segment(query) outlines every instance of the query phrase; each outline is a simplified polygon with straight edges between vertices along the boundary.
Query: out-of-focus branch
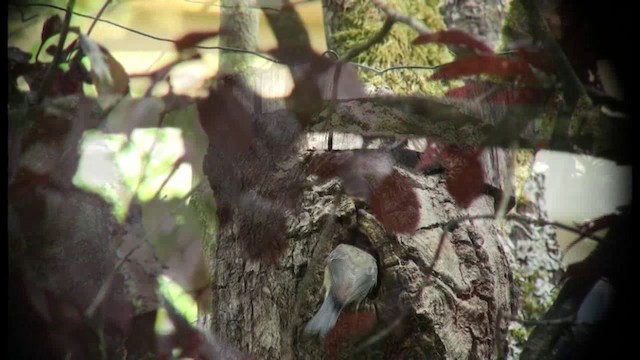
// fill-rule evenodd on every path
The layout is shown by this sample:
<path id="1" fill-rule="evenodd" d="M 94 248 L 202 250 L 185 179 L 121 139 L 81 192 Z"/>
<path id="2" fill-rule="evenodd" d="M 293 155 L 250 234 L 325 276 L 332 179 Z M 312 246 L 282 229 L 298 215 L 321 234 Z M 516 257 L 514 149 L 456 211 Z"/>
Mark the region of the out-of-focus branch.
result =
<path id="1" fill-rule="evenodd" d="M 429 34 L 431 31 L 423 22 L 411 16 L 403 14 L 394 9 L 390 8 L 384 1 L 380 0 L 373 0 L 374 5 L 386 14 L 388 19 L 394 22 L 398 22 L 403 23 L 411 27 L 417 31 L 421 35 Z"/>
<path id="2" fill-rule="evenodd" d="M 66 12 L 55 55 L 44 76 L 41 87 L 37 91 L 35 99 L 35 103 L 38 104 L 43 100 L 48 90 L 55 73 L 55 70 L 61 62 L 64 50 L 64 46 L 69 29 L 70 22 L 73 11 L 73 8 L 75 4 L 75 0 L 69 0 L 67 4 Z"/>

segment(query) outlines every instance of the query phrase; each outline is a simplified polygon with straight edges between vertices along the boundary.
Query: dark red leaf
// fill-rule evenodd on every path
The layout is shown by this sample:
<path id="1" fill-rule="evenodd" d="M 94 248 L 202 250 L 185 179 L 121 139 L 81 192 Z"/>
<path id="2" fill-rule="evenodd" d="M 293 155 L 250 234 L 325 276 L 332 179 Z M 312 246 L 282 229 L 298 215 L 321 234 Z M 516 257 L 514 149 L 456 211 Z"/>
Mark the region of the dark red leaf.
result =
<path id="1" fill-rule="evenodd" d="M 487 82 L 470 83 L 458 88 L 451 89 L 446 93 L 446 97 L 466 99 L 472 99 L 484 96 L 482 100 L 490 103 L 507 105 L 516 104 L 536 104 L 543 101 L 548 93 L 545 89 L 538 87 L 520 87 L 516 88 L 506 87 L 495 83 Z"/>
<path id="2" fill-rule="evenodd" d="M 379 186 L 375 188 L 369 199 L 369 203 L 376 217 L 388 231 L 396 233 L 410 233 L 416 230 L 420 216 L 420 205 L 415 191 L 409 179 L 402 175 L 397 170 L 393 170 L 393 172 L 383 180 Z"/>
<path id="3" fill-rule="evenodd" d="M 343 313 L 338 319 L 334 327 L 328 333 L 324 340 L 324 348 L 328 358 L 335 358 L 339 352 L 341 347 L 366 335 L 374 328 L 377 319 L 375 312 L 371 311 L 366 312 L 348 313 Z"/>
<path id="4" fill-rule="evenodd" d="M 51 45 L 47 47 L 45 51 L 46 53 L 52 56 L 54 56 L 57 50 L 57 46 L 55 45 Z"/>
<path id="5" fill-rule="evenodd" d="M 454 198 L 459 206 L 467 208 L 475 198 L 481 195 L 485 191 L 484 172 L 479 157 L 480 151 L 476 149 L 463 149 L 455 145 L 449 145 L 443 151 L 441 156 L 442 162 L 447 170 L 447 188 L 449 192 Z"/>
<path id="6" fill-rule="evenodd" d="M 335 82 L 334 77 L 337 66 L 335 60 L 318 54 L 308 47 L 304 46 L 299 48 L 277 48 L 269 53 L 280 61 L 289 65 L 295 86 L 287 99 L 287 108 L 296 114 L 300 122 L 303 126 L 309 122 L 312 116 L 323 108 L 325 100 L 331 99 Z M 350 64 L 343 64 L 340 73 L 337 83 L 336 99 L 354 99 L 366 97 L 363 85 L 354 66 Z"/>
<path id="7" fill-rule="evenodd" d="M 523 87 L 522 88 L 512 89 L 503 88 L 496 91 L 489 95 L 486 100 L 493 103 L 509 105 L 526 104 L 540 104 L 545 98 L 547 93 L 543 88 Z"/>
<path id="8" fill-rule="evenodd" d="M 74 74 L 70 74 L 58 68 L 59 69 L 54 69 L 54 80 L 48 90 L 48 96 L 53 97 L 65 95 L 77 94 L 82 92 L 82 83 L 81 79 L 76 78 Z"/>
<path id="9" fill-rule="evenodd" d="M 429 141 L 424 151 L 420 155 L 418 163 L 415 168 L 419 170 L 430 168 L 437 165 L 441 165 L 440 160 L 440 156 L 444 145 L 436 141 Z"/>
<path id="10" fill-rule="evenodd" d="M 68 54 L 69 53 L 77 46 L 78 39 L 76 37 L 64 50 L 64 52 Z"/>
<path id="11" fill-rule="evenodd" d="M 327 152 L 315 156 L 311 159 L 307 168 L 308 174 L 317 175 L 322 180 L 328 180 L 337 176 L 338 172 L 338 168 L 348 161 L 348 157 L 344 156 L 345 152 L 340 153 L 336 152 Z"/>
<path id="12" fill-rule="evenodd" d="M 207 31 L 203 32 L 192 32 L 187 34 L 176 40 L 174 43 L 177 51 L 181 51 L 195 46 L 199 43 L 209 38 L 219 35 L 219 31 Z"/>
<path id="13" fill-rule="evenodd" d="M 283 212 L 272 202 L 254 193 L 246 193 L 241 196 L 238 205 L 238 233 L 237 238 L 242 250 L 242 256 L 252 260 L 256 260 L 266 264 L 275 263 L 288 247 L 286 218 Z"/>
<path id="14" fill-rule="evenodd" d="M 41 34 L 41 42 L 43 45 L 45 41 L 51 37 L 61 32 L 63 23 L 61 18 L 58 14 L 50 17 L 44 22 Z"/>
<path id="15" fill-rule="evenodd" d="M 413 44 L 416 45 L 428 43 L 441 43 L 446 45 L 464 47 L 478 54 L 493 54 L 494 52 L 489 46 L 475 38 L 471 35 L 461 30 L 453 29 L 452 30 L 448 30 L 422 35 L 413 40 Z"/>
<path id="16" fill-rule="evenodd" d="M 543 71 L 548 73 L 552 73 L 556 70 L 552 60 L 547 52 L 543 51 L 540 49 L 518 48 L 517 51 L 519 57 L 533 66 Z"/>
<path id="17" fill-rule="evenodd" d="M 464 99 L 473 99 L 480 95 L 489 91 L 494 84 L 487 82 L 471 82 L 460 87 L 449 89 L 444 95 L 451 98 Z"/>
<path id="18" fill-rule="evenodd" d="M 254 142 L 254 133 L 252 115 L 244 101 L 241 99 L 235 89 L 239 89 L 245 95 L 249 90 L 243 88 L 234 80 L 232 76 L 226 76 L 219 79 L 217 88 L 211 90 L 208 97 L 196 101 L 199 119 L 203 129 L 207 135 L 210 142 L 216 145 L 216 147 L 229 154 L 238 154 L 247 152 Z"/>
<path id="19" fill-rule="evenodd" d="M 525 83 L 532 84 L 537 84 L 538 80 L 527 62 L 523 60 L 515 58 L 510 58 L 494 55 L 485 55 L 481 56 L 466 57 L 444 65 L 437 70 L 432 77 L 432 79 L 452 79 L 461 77 L 479 75 L 484 74 L 498 76 L 510 80 L 519 80 Z"/>
<path id="20" fill-rule="evenodd" d="M 342 181 L 345 192 L 348 195 L 361 198 L 366 199 L 370 196 L 371 190 L 380 184 L 393 170 L 393 158 L 389 153 L 378 150 L 357 150 L 353 151 L 346 151 L 325 153 L 315 156 L 310 162 L 308 169 L 308 173 L 318 175 L 321 180 L 327 180 L 334 177 L 339 177 Z"/>

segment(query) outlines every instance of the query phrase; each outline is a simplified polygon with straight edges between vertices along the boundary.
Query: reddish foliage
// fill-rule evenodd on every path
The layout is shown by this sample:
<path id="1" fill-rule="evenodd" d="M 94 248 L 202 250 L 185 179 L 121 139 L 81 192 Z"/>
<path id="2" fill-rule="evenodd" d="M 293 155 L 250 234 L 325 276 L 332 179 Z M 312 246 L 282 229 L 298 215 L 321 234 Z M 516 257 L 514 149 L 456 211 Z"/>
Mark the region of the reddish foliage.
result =
<path id="1" fill-rule="evenodd" d="M 369 197 L 372 189 L 376 187 L 379 183 L 391 173 L 393 168 L 393 159 L 387 152 L 376 150 L 357 150 L 355 151 L 346 151 L 321 154 L 313 158 L 310 163 L 308 169 L 308 173 L 317 175 L 323 180 L 327 180 L 334 177 L 340 177 L 343 183 L 344 190 L 348 195 L 365 199 Z"/>
<path id="2" fill-rule="evenodd" d="M 60 69 L 54 69 L 54 80 L 48 90 L 48 96 L 52 97 L 64 95 L 69 95 L 73 94 L 82 93 L 82 80 L 78 78 L 76 74 L 75 74 L 70 71 L 64 72 Z"/>
<path id="3" fill-rule="evenodd" d="M 484 177 L 484 171 L 479 159 L 480 149 L 464 149 L 456 145 L 449 144 L 445 145 L 437 141 L 431 141 L 421 155 L 416 169 L 424 169 L 436 165 L 441 165 L 447 170 L 447 189 L 457 202 L 459 206 L 468 207 L 475 198 L 482 194 L 485 188 Z"/>
<path id="4" fill-rule="evenodd" d="M 432 77 L 432 79 L 452 79 L 466 76 L 470 76 L 484 74 L 498 76 L 510 80 L 519 80 L 525 83 L 532 84 L 537 84 L 538 80 L 526 61 L 516 58 L 508 58 L 496 55 L 481 55 L 483 56 L 466 57 L 444 65 L 437 70 Z"/>
<path id="5" fill-rule="evenodd" d="M 210 142 L 215 144 L 228 153 L 233 154 L 243 153 L 249 150 L 254 140 L 254 133 L 252 125 L 252 117 L 250 112 L 242 101 L 234 92 L 236 89 L 249 90 L 240 88 L 239 84 L 230 76 L 224 76 L 218 83 L 218 87 L 211 90 L 207 98 L 201 99 L 197 101 L 197 107 L 199 119 L 202 126 L 208 137 Z"/>
<path id="6" fill-rule="evenodd" d="M 449 192 L 454 198 L 458 205 L 465 208 L 469 206 L 474 199 L 482 194 L 485 188 L 484 177 L 484 172 L 479 159 L 480 150 L 476 149 L 463 149 L 455 145 L 449 145 L 442 151 L 442 161 L 447 171 L 447 188 Z"/>
<path id="7" fill-rule="evenodd" d="M 478 54 L 494 54 L 493 50 L 483 42 L 478 40 L 469 34 L 461 30 L 454 29 L 423 35 L 422 35 L 413 40 L 413 44 L 416 45 L 435 42 L 447 45 L 458 46 L 466 48 Z"/>
<path id="8" fill-rule="evenodd" d="M 547 52 L 544 52 L 540 49 L 532 49 L 523 47 L 517 49 L 518 57 L 522 59 L 538 69 L 548 73 L 552 73 L 556 70 L 552 60 Z"/>
<path id="9" fill-rule="evenodd" d="M 61 18 L 58 14 L 50 17 L 44 22 L 41 34 L 41 47 L 47 39 L 61 32 L 63 23 Z"/>
<path id="10" fill-rule="evenodd" d="M 348 159 L 344 155 L 344 153 L 331 152 L 327 152 L 315 156 L 311 159 L 307 168 L 308 174 L 317 175 L 322 180 L 328 180 L 337 176 L 339 167 L 343 165 Z"/>
<path id="11" fill-rule="evenodd" d="M 402 175 L 395 169 L 391 175 L 387 176 L 378 187 L 375 188 L 369 199 L 369 203 L 375 216 L 383 225 L 387 230 L 396 233 L 410 233 L 416 230 L 420 216 L 420 205 L 416 194 L 409 179 Z"/>
<path id="12" fill-rule="evenodd" d="M 219 31 L 205 31 L 201 32 L 192 32 L 187 34 L 176 40 L 174 43 L 177 51 L 181 51 L 195 46 L 199 43 L 209 38 L 219 35 Z"/>
<path id="13" fill-rule="evenodd" d="M 485 94 L 487 95 L 483 100 L 487 101 L 491 103 L 510 105 L 515 104 L 532 104 L 539 103 L 543 101 L 547 92 L 543 88 L 535 87 L 529 87 L 509 88 L 490 82 L 480 82 L 476 83 L 469 83 L 461 87 L 448 90 L 446 96 L 454 98 L 468 99 L 472 99 Z"/>
<path id="14" fill-rule="evenodd" d="M 424 151 L 420 154 L 418 163 L 415 168 L 419 170 L 428 168 L 440 164 L 440 157 L 442 150 L 445 146 L 441 143 L 436 141 L 429 141 Z"/>
<path id="15" fill-rule="evenodd" d="M 272 202 L 253 193 L 243 194 L 239 200 L 238 209 L 238 231 L 237 240 L 240 244 L 243 251 L 242 255 L 247 258 L 252 260 L 256 260 L 266 264 L 273 263 L 281 256 L 288 247 L 286 217 Z"/>
<path id="16" fill-rule="evenodd" d="M 375 312 L 371 311 L 366 312 L 350 313 L 343 313 L 339 318 L 335 325 L 326 336 L 324 340 L 324 347 L 328 358 L 336 358 L 339 352 L 340 348 L 361 337 L 369 333 L 374 328 L 376 321 L 376 317 Z"/>

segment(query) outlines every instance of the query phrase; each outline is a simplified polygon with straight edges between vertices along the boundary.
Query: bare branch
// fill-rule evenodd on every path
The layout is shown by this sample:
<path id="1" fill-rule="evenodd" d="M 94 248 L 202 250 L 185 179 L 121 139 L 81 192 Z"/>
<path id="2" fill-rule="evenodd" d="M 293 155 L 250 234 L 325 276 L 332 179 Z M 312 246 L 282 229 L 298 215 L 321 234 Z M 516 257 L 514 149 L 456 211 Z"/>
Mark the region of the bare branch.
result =
<path id="1" fill-rule="evenodd" d="M 228 6 L 218 2 L 203 0 L 182 0 L 189 3 L 201 4 L 207 7 L 212 6 L 223 8 L 233 8 L 232 6 Z M 267 10 L 271 11 L 280 12 L 282 8 L 271 7 L 265 6 L 249 6 L 248 8 L 252 9 Z M 313 0 L 302 0 L 295 2 L 288 2 L 286 6 L 295 6 L 315 1 Z"/>
<path id="2" fill-rule="evenodd" d="M 68 0 L 65 17 L 63 21 L 63 25 L 54 57 L 47 70 L 42 81 L 42 84 L 37 93 L 36 92 L 35 103 L 38 104 L 44 99 L 45 95 L 48 90 L 55 73 L 55 72 L 62 59 L 64 46 L 69 29 L 70 21 L 73 12 L 73 8 L 75 4 L 75 0 Z"/>
<path id="3" fill-rule="evenodd" d="M 515 167 L 513 161 L 507 162 L 507 168 L 506 170 L 507 174 L 507 178 L 504 191 L 503 192 L 502 197 L 496 213 L 496 219 L 502 219 L 506 213 L 508 208 L 509 202 L 514 191 L 514 187 L 513 180 L 515 173 Z M 515 141 L 511 144 L 511 150 L 514 154 L 517 149 L 517 145 Z"/>
<path id="4" fill-rule="evenodd" d="M 112 0 L 106 0 L 105 2 L 98 12 L 98 13 L 91 24 L 88 30 L 87 31 L 87 36 L 90 35 L 93 29 L 97 22 L 100 18 L 108 5 L 110 4 Z"/>
<path id="5" fill-rule="evenodd" d="M 553 319 L 541 319 L 537 320 L 533 319 L 522 319 L 515 317 L 509 317 L 508 320 L 518 322 L 525 326 L 549 325 L 572 324 L 575 320 L 575 315 L 571 315 L 563 318 Z"/>
<path id="6" fill-rule="evenodd" d="M 569 150 L 569 125 L 572 114 L 580 98 L 584 98 L 588 99 L 586 92 L 574 70 L 566 56 L 554 38 L 548 26 L 545 21 L 537 4 L 532 0 L 524 0 L 522 3 L 528 16 L 530 25 L 535 37 L 542 42 L 544 49 L 550 52 L 551 57 L 557 70 L 559 78 L 563 85 L 563 90 L 565 101 L 557 117 L 556 124 L 552 134 L 551 145 L 554 149 Z M 579 123 L 578 129 L 582 127 L 582 123 Z"/>
<path id="7" fill-rule="evenodd" d="M 429 280 L 442 251 L 446 236 L 455 226 L 464 221 L 481 220 L 496 220 L 496 214 L 486 214 L 482 215 L 477 215 L 465 216 L 454 219 L 444 223 L 437 223 L 424 227 L 419 228 L 415 231 L 426 230 L 432 230 L 439 227 L 443 229 L 432 263 L 426 273 L 426 279 Z M 533 224 L 539 226 L 555 226 L 565 230 L 573 232 L 582 236 L 590 238 L 599 242 L 603 242 L 604 239 L 583 231 L 575 227 L 569 226 L 561 223 L 549 221 L 539 218 L 533 218 L 516 214 L 505 215 L 505 219 L 524 223 Z"/>
<path id="8" fill-rule="evenodd" d="M 107 278 L 99 290 L 96 296 L 90 305 L 85 312 L 85 316 L 88 318 L 92 318 L 96 310 L 104 300 L 111 286 L 113 280 L 116 274 L 120 268 L 124 263 L 139 247 L 138 245 L 132 249 L 115 265 L 113 270 Z"/>
<path id="9" fill-rule="evenodd" d="M 158 199 L 159 195 L 164 188 L 168 182 L 173 176 L 180 166 L 181 165 L 185 162 L 185 157 L 183 156 L 175 161 L 172 167 L 171 171 L 163 181 L 163 182 L 154 195 L 151 201 L 154 201 Z"/>
<path id="10" fill-rule="evenodd" d="M 380 30 L 366 42 L 352 48 L 337 62 L 334 74 L 331 101 L 329 105 L 332 110 L 336 103 L 339 83 L 339 79 L 343 65 L 356 56 L 372 47 L 374 45 L 382 41 L 389 33 L 394 24 L 394 20 L 387 19 Z M 331 151 L 333 142 L 333 131 L 329 132 L 328 150 Z"/>
<path id="11" fill-rule="evenodd" d="M 417 31 L 421 35 L 429 34 L 431 31 L 423 22 L 415 18 L 408 15 L 404 15 L 396 10 L 391 8 L 382 0 L 373 0 L 374 5 L 381 10 L 386 14 L 388 18 L 394 22 L 400 22 L 405 24 L 411 27 Z"/>

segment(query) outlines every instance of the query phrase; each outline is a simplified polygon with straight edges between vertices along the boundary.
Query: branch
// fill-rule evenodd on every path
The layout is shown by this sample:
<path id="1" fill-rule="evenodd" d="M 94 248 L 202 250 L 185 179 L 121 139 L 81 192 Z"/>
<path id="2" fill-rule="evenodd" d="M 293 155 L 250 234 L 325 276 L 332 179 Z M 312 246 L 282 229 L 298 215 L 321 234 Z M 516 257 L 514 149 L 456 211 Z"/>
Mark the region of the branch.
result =
<path id="1" fill-rule="evenodd" d="M 580 98 L 588 98 L 585 90 L 566 56 L 553 37 L 543 17 L 537 4 L 532 0 L 523 0 L 523 4 L 534 36 L 542 42 L 543 48 L 550 52 L 560 80 L 563 85 L 563 92 L 565 97 L 565 101 L 557 118 L 551 141 L 551 146 L 561 150 L 568 150 L 570 145 L 568 137 L 569 127 L 571 116 Z M 581 122 L 578 127 L 578 131 L 583 126 Z"/>
<path id="2" fill-rule="evenodd" d="M 93 16 L 71 11 L 72 14 L 83 18 L 96 19 L 96 21 L 105 23 L 128 31 L 144 37 L 159 41 L 175 43 L 176 40 L 157 36 L 134 29 L 109 20 L 101 19 L 97 19 Z M 271 57 L 252 51 L 243 49 L 221 46 L 207 46 L 197 45 L 193 47 L 204 50 L 220 50 L 234 52 L 251 54 L 266 60 L 276 63 L 282 63 Z M 63 8 L 55 5 L 36 3 L 29 3 L 27 4 L 11 4 L 8 6 L 25 7 L 27 6 L 52 8 L 60 10 L 66 10 Z"/>
<path id="3" fill-rule="evenodd" d="M 158 199 L 160 194 L 166 185 L 176 172 L 180 166 L 184 163 L 185 163 L 185 157 L 183 156 L 175 161 L 170 172 L 163 181 L 161 185 L 153 196 L 151 202 L 156 200 Z"/>
<path id="4" fill-rule="evenodd" d="M 91 24 L 88 30 L 87 31 L 87 35 L 88 37 L 91 33 L 98 20 L 99 20 L 106 8 L 111 2 L 113 0 L 106 0 L 105 2 L 98 12 L 98 13 Z"/>
<path id="5" fill-rule="evenodd" d="M 388 19 L 394 22 L 400 22 L 405 24 L 411 27 L 417 31 L 421 35 L 429 34 L 431 31 L 423 22 L 415 18 L 408 15 L 404 15 L 396 10 L 392 9 L 382 0 L 373 0 L 374 5 L 381 10 L 387 15 Z"/>
<path id="6" fill-rule="evenodd" d="M 575 315 L 571 315 L 561 318 L 544 320 L 543 318 L 538 320 L 534 319 L 522 319 L 515 317 L 509 317 L 508 320 L 518 322 L 525 326 L 551 325 L 572 324 L 575 320 Z"/>
<path id="7" fill-rule="evenodd" d="M 426 230 L 431 230 L 440 227 L 443 229 L 432 263 L 425 275 L 428 282 L 442 251 L 445 239 L 447 234 L 460 223 L 464 221 L 479 220 L 496 220 L 496 214 L 485 214 L 483 215 L 477 215 L 465 216 L 454 219 L 444 223 L 437 223 L 424 227 L 419 228 L 415 231 Z M 565 230 L 573 232 L 600 242 L 604 242 L 604 239 L 585 232 L 577 228 L 560 223 L 549 221 L 539 218 L 533 218 L 516 214 L 511 214 L 504 217 L 506 220 L 510 220 L 541 226 L 555 226 Z"/>
<path id="8" fill-rule="evenodd" d="M 502 219 L 507 212 L 509 205 L 510 200 L 513 195 L 514 191 L 514 183 L 513 179 L 515 175 L 515 166 L 514 161 L 508 161 L 507 164 L 507 178 L 505 186 L 505 189 L 503 189 L 502 195 L 500 203 L 496 212 L 496 219 Z M 511 144 L 511 152 L 515 154 L 517 149 L 517 145 L 515 141 Z"/>
<path id="9" fill-rule="evenodd" d="M 44 76 L 41 86 L 36 94 L 35 103 L 38 104 L 44 99 L 45 95 L 48 90 L 55 73 L 55 70 L 61 62 L 64 46 L 69 29 L 70 21 L 75 3 L 75 0 L 68 0 L 63 26 L 61 31 L 57 48 L 53 59 Z"/>
<path id="10" fill-rule="evenodd" d="M 203 0 L 182 0 L 189 3 L 202 4 L 207 7 L 212 6 L 223 8 L 234 8 L 231 6 L 225 5 L 218 2 L 209 1 Z M 249 6 L 246 8 L 262 10 L 267 10 L 276 12 L 280 12 L 282 8 L 271 7 L 263 6 Z M 287 5 L 291 7 L 307 3 L 314 1 L 315 0 L 301 0 L 303 1 L 292 2 L 288 2 Z"/>
<path id="11" fill-rule="evenodd" d="M 104 300 L 111 286 L 113 280 L 116 274 L 120 268 L 124 263 L 139 247 L 138 245 L 132 249 L 115 265 L 113 270 L 107 278 L 99 290 L 96 296 L 90 305 L 85 312 L 85 316 L 88 318 L 92 318 L 96 310 Z"/>
<path id="12" fill-rule="evenodd" d="M 384 23 L 380 30 L 366 42 L 352 48 L 337 62 L 334 74 L 332 92 L 331 97 L 331 101 L 329 105 L 329 111 L 332 112 L 336 103 L 339 84 L 339 79 L 343 65 L 361 53 L 367 50 L 384 39 L 389 33 L 393 26 L 394 22 L 388 18 Z M 333 143 L 333 129 L 329 133 L 328 151 L 331 151 Z"/>

